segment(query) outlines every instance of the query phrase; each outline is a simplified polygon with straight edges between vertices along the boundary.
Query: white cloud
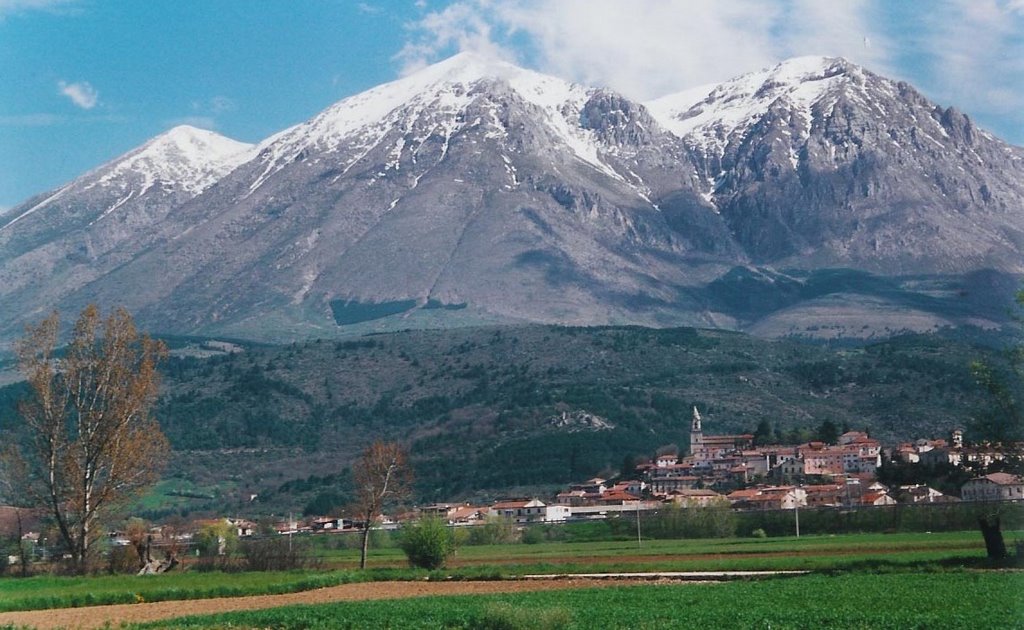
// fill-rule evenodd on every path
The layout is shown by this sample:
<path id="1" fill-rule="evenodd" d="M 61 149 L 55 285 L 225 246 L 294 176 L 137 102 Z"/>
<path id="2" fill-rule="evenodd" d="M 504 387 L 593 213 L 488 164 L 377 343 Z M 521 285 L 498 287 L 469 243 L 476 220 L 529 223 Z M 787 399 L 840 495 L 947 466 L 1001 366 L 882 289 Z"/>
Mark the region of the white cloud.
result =
<path id="1" fill-rule="evenodd" d="M 488 13 L 489 1 L 480 0 L 476 2 L 456 2 L 440 11 L 427 13 L 420 21 L 410 26 L 414 33 L 413 41 L 408 41 L 396 57 L 402 64 L 401 74 L 413 72 L 432 62 L 447 49 L 468 50 L 503 58 L 513 57 L 503 46 L 493 41 L 491 33 L 492 27 Z"/>
<path id="2" fill-rule="evenodd" d="M 888 49 L 887 37 L 870 23 L 871 0 L 857 0 L 847 3 L 826 3 L 815 0 L 790 0 L 768 3 L 757 0 L 636 0 L 627 3 L 614 0 L 563 0 L 557 3 L 534 0 L 506 3 L 483 0 L 460 0 L 439 11 L 430 12 L 409 28 L 412 36 L 398 57 L 407 72 L 458 49 L 515 58 L 514 50 L 527 50 L 520 60 L 543 71 L 585 83 L 606 85 L 635 98 L 645 99 L 709 82 L 719 81 L 775 63 L 790 56 L 813 54 L 844 56 L 882 70 Z"/>
<path id="3" fill-rule="evenodd" d="M 1007 112 L 1024 106 L 1024 0 L 951 0 L 941 4 L 928 21 L 929 30 L 925 43 L 936 60 L 934 79 L 936 87 L 945 94 L 955 94 L 979 106 Z"/>
<path id="4" fill-rule="evenodd" d="M 382 8 L 378 6 L 369 4 L 365 2 L 359 2 L 356 6 L 357 10 L 361 13 L 369 15 L 378 14 L 383 12 Z"/>
<path id="5" fill-rule="evenodd" d="M 68 83 L 62 80 L 58 84 L 59 93 L 67 97 L 77 106 L 86 110 L 94 108 L 98 102 L 98 92 L 87 82 L 82 82 Z"/>
<path id="6" fill-rule="evenodd" d="M 561 0 L 555 3 L 542 0 L 455 0 L 443 8 L 425 10 L 419 20 L 407 25 L 408 40 L 397 56 L 403 75 L 460 50 L 470 50 L 511 60 L 540 71 L 587 84 L 607 86 L 640 100 L 723 80 L 771 65 L 792 56 L 812 55 L 842 56 L 881 74 L 910 81 L 938 103 L 956 105 L 1015 142 L 1024 143 L 1024 0 L 939 0 L 929 3 L 896 3 L 883 0 L 773 0 Z"/>
<path id="7" fill-rule="evenodd" d="M 8 15 L 37 10 L 56 11 L 65 9 L 77 3 L 78 0 L 0 0 L 0 19 Z"/>

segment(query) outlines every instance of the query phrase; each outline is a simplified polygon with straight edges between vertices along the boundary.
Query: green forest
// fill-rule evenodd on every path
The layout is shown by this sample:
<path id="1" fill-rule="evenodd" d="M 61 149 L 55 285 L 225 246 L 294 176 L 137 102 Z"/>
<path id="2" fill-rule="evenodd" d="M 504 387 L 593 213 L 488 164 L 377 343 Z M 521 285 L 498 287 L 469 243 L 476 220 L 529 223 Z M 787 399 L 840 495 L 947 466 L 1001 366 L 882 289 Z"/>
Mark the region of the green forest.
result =
<path id="1" fill-rule="evenodd" d="M 196 340 L 169 339 L 175 352 L 163 365 L 164 383 L 156 414 L 176 453 L 168 472 L 177 498 L 220 505 L 254 495 L 276 509 L 301 509 L 346 501 L 347 464 L 373 439 L 396 440 L 408 445 L 415 468 L 417 495 L 422 500 L 498 495 L 558 486 L 599 474 L 609 475 L 669 444 L 686 450 L 691 407 L 699 407 L 707 433 L 755 432 L 761 441 L 801 441 L 822 430 L 864 429 L 883 441 L 944 436 L 955 427 L 967 428 L 967 439 L 985 439 L 972 431 L 991 405 L 969 370 L 969 362 L 982 360 L 999 367 L 1001 352 L 935 335 L 908 335 L 861 347 L 834 348 L 791 341 L 767 341 L 736 333 L 686 328 L 669 329 L 527 326 L 389 333 L 341 341 L 315 341 L 279 346 L 245 346 L 242 351 L 205 358 L 189 355 Z M 0 428 L 17 425 L 13 402 L 24 392 L 18 385 L 0 389 Z M 571 422 L 581 411 L 601 418 L 600 427 Z"/>

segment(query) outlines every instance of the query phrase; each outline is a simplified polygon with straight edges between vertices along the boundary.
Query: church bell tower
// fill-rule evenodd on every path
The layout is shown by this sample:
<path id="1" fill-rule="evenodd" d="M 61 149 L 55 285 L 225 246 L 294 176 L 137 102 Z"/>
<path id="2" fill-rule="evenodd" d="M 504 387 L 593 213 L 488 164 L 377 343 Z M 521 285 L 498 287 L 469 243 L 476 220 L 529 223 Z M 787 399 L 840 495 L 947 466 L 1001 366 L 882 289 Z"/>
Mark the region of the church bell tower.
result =
<path id="1" fill-rule="evenodd" d="M 703 444 L 703 438 L 701 422 L 701 417 L 696 406 L 694 406 L 693 409 L 690 438 L 690 454 L 695 455 L 702 450 Z"/>

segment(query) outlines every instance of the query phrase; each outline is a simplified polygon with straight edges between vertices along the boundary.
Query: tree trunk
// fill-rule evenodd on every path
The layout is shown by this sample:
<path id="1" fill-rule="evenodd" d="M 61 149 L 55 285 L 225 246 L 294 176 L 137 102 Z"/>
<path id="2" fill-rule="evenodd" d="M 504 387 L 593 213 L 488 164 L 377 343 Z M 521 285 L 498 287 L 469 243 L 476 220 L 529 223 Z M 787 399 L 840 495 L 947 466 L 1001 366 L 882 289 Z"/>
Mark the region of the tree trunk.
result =
<path id="1" fill-rule="evenodd" d="M 17 530 L 19 558 L 21 573 L 21 577 L 27 577 L 28 573 L 28 557 L 25 540 L 24 539 L 23 524 L 20 509 L 15 508 L 15 512 L 17 519 Z"/>
<path id="2" fill-rule="evenodd" d="M 367 560 L 369 537 L 370 531 L 369 520 L 364 526 L 362 537 L 360 566 L 361 570 L 366 568 Z"/>
<path id="3" fill-rule="evenodd" d="M 1001 529 L 1000 517 L 996 516 L 990 520 L 985 517 L 979 517 L 978 522 L 985 542 L 988 558 L 994 560 L 1001 560 L 1007 558 L 1007 552 Z"/>

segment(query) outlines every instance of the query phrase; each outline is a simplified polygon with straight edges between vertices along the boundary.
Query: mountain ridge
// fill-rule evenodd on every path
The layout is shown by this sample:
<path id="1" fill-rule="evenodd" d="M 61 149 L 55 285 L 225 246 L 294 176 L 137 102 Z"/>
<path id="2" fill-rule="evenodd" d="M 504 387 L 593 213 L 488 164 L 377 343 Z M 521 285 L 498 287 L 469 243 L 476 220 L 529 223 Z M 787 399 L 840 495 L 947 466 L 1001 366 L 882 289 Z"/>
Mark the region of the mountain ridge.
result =
<path id="1" fill-rule="evenodd" d="M 832 306 L 788 302 L 789 317 L 860 318 L 887 311 L 887 326 L 917 294 L 917 276 L 935 277 L 928 290 L 954 299 L 967 274 L 989 269 L 1016 278 L 1024 274 L 1024 154 L 974 126 L 957 110 L 935 106 L 906 84 L 886 79 L 839 58 L 799 58 L 714 86 L 641 104 L 609 90 L 578 85 L 465 52 L 416 73 L 347 98 L 252 147 L 210 135 L 206 143 L 219 146 L 216 177 L 194 175 L 179 190 L 146 178 L 127 169 L 104 183 L 126 182 L 117 198 L 94 199 L 67 186 L 36 198 L 0 218 L 0 336 L 56 306 L 72 310 L 89 301 L 125 304 L 154 330 L 264 338 L 333 336 L 371 329 L 528 321 L 571 324 L 695 325 L 754 330 L 770 312 L 730 311 L 711 290 L 748 268 L 744 282 L 806 277 L 830 268 L 846 267 L 896 279 L 908 299 L 862 294 Z M 972 319 L 941 308 L 933 312 L 908 311 L 908 327 L 929 329 Z M 198 141 L 199 131 L 178 130 Z"/>

